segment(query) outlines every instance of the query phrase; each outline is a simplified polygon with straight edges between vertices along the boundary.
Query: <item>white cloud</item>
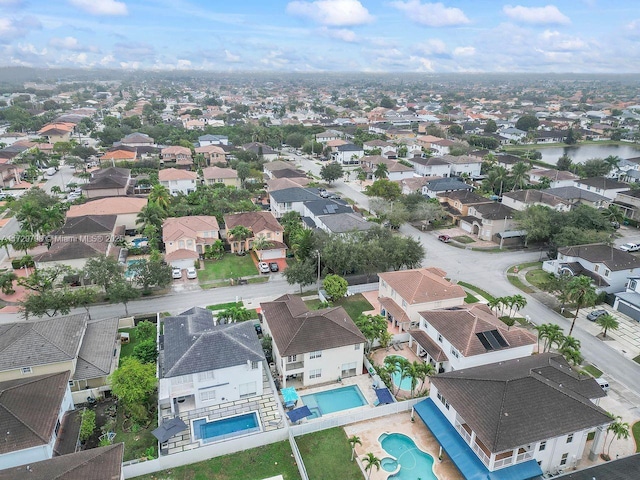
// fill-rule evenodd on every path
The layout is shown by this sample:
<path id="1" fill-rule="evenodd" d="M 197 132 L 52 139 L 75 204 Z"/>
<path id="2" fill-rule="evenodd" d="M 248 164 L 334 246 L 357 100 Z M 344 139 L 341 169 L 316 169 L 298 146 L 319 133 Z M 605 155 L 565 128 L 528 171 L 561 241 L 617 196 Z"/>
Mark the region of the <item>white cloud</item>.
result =
<path id="1" fill-rule="evenodd" d="M 11 40 L 17 37 L 22 37 L 28 34 L 32 30 L 43 28 L 40 22 L 36 17 L 29 16 L 18 19 L 13 19 L 0 17 L 0 39 L 4 39 Z"/>
<path id="2" fill-rule="evenodd" d="M 190 60 L 186 59 L 178 59 L 176 67 L 178 68 L 176 69 L 191 69 L 192 65 L 192 63 Z"/>
<path id="3" fill-rule="evenodd" d="M 573 37 L 559 33 L 561 32 L 546 30 L 539 36 L 543 42 L 543 46 L 546 50 L 559 51 L 579 51 L 587 48 L 587 43 L 578 37 Z"/>
<path id="4" fill-rule="evenodd" d="M 23 2 L 21 1 L 23 0 L 0 0 L 0 6 L 9 6 L 7 7 L 21 6 Z"/>
<path id="5" fill-rule="evenodd" d="M 410 56 L 408 61 L 413 65 L 418 64 L 420 66 L 414 70 L 419 71 L 434 72 L 434 67 L 432 61 L 424 57 Z"/>
<path id="6" fill-rule="evenodd" d="M 637 36 L 640 35 L 640 19 L 635 19 L 624 26 L 625 30 L 633 36 Z"/>
<path id="7" fill-rule="evenodd" d="M 411 20 L 419 24 L 431 27 L 442 27 L 463 25 L 471 22 L 460 8 L 448 7 L 441 3 L 421 3 L 420 0 L 410 0 L 405 2 L 399 1 L 392 2 L 391 5 L 404 13 Z"/>
<path id="8" fill-rule="evenodd" d="M 224 50 L 225 56 L 225 60 L 228 62 L 232 63 L 236 63 L 241 62 L 241 57 L 238 55 L 233 54 L 228 50 Z"/>
<path id="9" fill-rule="evenodd" d="M 321 30 L 323 35 L 328 37 L 333 38 L 347 42 L 351 43 L 356 42 L 357 38 L 355 33 L 351 30 L 347 29 L 332 29 L 324 27 Z"/>
<path id="10" fill-rule="evenodd" d="M 475 47 L 470 46 L 466 46 L 468 47 L 458 47 L 454 49 L 453 54 L 454 56 L 461 57 L 466 57 L 475 55 L 476 51 Z"/>
<path id="11" fill-rule="evenodd" d="M 120 67 L 123 69 L 129 69 L 136 70 L 140 68 L 141 68 L 141 63 L 137 61 L 132 61 L 134 62 L 120 62 Z"/>
<path id="12" fill-rule="evenodd" d="M 542 7 L 527 7 L 519 5 L 517 6 L 505 5 L 503 8 L 503 12 L 511 19 L 518 22 L 533 24 L 567 24 L 571 23 L 570 19 L 565 15 L 554 5 L 549 5 Z"/>
<path id="13" fill-rule="evenodd" d="M 359 0 L 333 0 L 301 1 L 296 0 L 289 3 L 286 8 L 286 12 L 291 15 L 307 18 L 326 26 L 350 26 L 363 24 L 372 22 L 374 18 L 360 2 Z"/>
<path id="14" fill-rule="evenodd" d="M 92 15 L 103 16 L 119 16 L 128 14 L 128 10 L 125 3 L 114 0 L 68 0 L 72 5 Z"/>
<path id="15" fill-rule="evenodd" d="M 104 66 L 110 65 L 114 63 L 115 62 L 115 58 L 112 54 L 108 54 L 101 59 L 99 63 Z"/>
<path id="16" fill-rule="evenodd" d="M 425 55 L 443 55 L 447 54 L 447 48 L 445 42 L 439 39 L 430 39 L 417 45 L 415 49 Z"/>
<path id="17" fill-rule="evenodd" d="M 98 48 L 94 46 L 87 45 L 83 45 L 74 37 L 69 36 L 62 38 L 56 37 L 52 37 L 49 41 L 49 45 L 56 48 L 66 50 L 84 52 L 84 51 L 97 52 Z"/>

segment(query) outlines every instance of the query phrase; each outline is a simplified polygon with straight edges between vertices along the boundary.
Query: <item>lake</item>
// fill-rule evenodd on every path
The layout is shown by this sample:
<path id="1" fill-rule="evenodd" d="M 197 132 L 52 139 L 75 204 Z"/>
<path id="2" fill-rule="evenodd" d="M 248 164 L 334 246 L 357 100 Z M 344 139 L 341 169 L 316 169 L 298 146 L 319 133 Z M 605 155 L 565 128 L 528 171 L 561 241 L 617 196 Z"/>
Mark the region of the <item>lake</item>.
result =
<path id="1" fill-rule="evenodd" d="M 591 145 L 542 148 L 538 150 L 542 153 L 542 161 L 549 164 L 555 165 L 557 161 L 562 155 L 566 154 L 572 159 L 573 163 L 583 163 L 588 160 L 594 158 L 605 158 L 612 155 L 625 159 L 636 157 L 640 157 L 640 145 Z"/>

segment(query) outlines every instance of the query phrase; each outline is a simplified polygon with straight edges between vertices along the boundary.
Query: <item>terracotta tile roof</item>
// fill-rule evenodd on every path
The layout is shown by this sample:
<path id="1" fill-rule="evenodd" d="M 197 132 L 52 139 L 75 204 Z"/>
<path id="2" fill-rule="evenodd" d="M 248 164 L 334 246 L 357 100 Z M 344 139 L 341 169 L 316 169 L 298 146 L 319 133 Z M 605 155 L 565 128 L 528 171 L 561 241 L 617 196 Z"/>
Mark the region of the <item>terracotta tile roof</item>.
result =
<path id="1" fill-rule="evenodd" d="M 185 217 L 172 217 L 165 220 L 162 226 L 163 238 L 163 242 L 176 241 L 181 238 L 186 238 L 197 239 L 199 232 L 210 231 L 219 231 L 219 226 L 215 216 L 187 216 Z M 211 238 L 212 241 L 218 238 Z"/>
<path id="2" fill-rule="evenodd" d="M 230 168 L 223 168 L 214 166 L 212 167 L 208 167 L 203 169 L 203 179 L 218 179 L 220 178 L 225 179 L 234 179 L 238 178 L 237 171 Z"/>
<path id="3" fill-rule="evenodd" d="M 424 349 L 425 349 L 432 359 L 436 362 L 443 362 L 448 361 L 448 357 L 437 343 L 432 340 L 423 330 L 417 329 L 413 329 L 408 332 L 415 341 Z"/>
<path id="4" fill-rule="evenodd" d="M 176 260 L 195 259 L 199 258 L 199 255 L 196 251 L 184 249 L 179 249 L 165 255 L 165 261 L 170 262 Z"/>
<path id="5" fill-rule="evenodd" d="M 160 170 L 158 176 L 160 181 L 183 180 L 197 180 L 197 173 L 185 170 L 171 168 Z"/>
<path id="6" fill-rule="evenodd" d="M 131 151 L 124 149 L 118 149 L 120 148 L 106 152 L 101 158 L 101 161 L 110 160 L 119 160 L 136 159 L 136 151 Z"/>
<path id="7" fill-rule="evenodd" d="M 168 155 L 186 155 L 191 156 L 191 151 L 189 148 L 180 146 L 169 146 L 171 147 L 162 148 L 161 153 L 163 156 Z"/>
<path id="8" fill-rule="evenodd" d="M 278 222 L 271 212 L 256 211 L 252 212 L 248 212 L 225 215 L 224 220 L 227 232 L 238 225 L 242 225 L 252 230 L 254 234 L 264 230 L 269 230 L 273 232 L 284 231 L 283 227 Z"/>
<path id="9" fill-rule="evenodd" d="M 89 201 L 84 204 L 78 205 L 72 205 L 67 212 L 67 218 L 84 216 L 89 215 L 104 215 L 108 214 L 115 215 L 133 213 L 139 213 L 143 207 L 147 205 L 147 198 L 135 197 L 128 197 L 121 196 L 117 197 L 106 197 Z"/>
<path id="10" fill-rule="evenodd" d="M 458 285 L 454 285 L 444 278 L 447 273 L 440 269 L 431 267 L 419 269 L 380 273 L 379 277 L 383 280 L 405 300 L 410 304 L 417 304 L 455 298 L 465 298 L 466 294 L 463 288 Z"/>

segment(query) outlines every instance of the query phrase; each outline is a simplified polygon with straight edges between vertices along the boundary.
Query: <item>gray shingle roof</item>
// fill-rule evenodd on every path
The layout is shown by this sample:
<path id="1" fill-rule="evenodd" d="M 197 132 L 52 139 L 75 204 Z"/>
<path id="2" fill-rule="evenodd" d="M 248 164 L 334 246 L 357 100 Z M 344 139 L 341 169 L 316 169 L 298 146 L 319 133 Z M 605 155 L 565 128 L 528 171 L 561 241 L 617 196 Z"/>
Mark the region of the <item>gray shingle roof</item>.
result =
<path id="1" fill-rule="evenodd" d="M 73 380 L 81 380 L 101 377 L 111 374 L 113 364 L 116 360 L 114 353 L 118 327 L 118 318 L 112 318 L 108 319 L 88 321 L 87 327 L 78 356 L 75 372 L 73 376 Z"/>
<path id="2" fill-rule="evenodd" d="M 87 314 L 78 314 L 70 316 L 55 318 L 33 322 L 23 322 L 0 325 L 0 371 L 11 370 L 26 367 L 67 361 L 76 358 L 85 330 L 87 322 Z"/>
<path id="3" fill-rule="evenodd" d="M 628 184 L 620 182 L 616 180 L 604 177 L 593 177 L 589 178 L 576 180 L 576 183 L 606 190 L 611 189 L 620 189 L 629 188 Z"/>
<path id="4" fill-rule="evenodd" d="M 608 267 L 611 271 L 617 271 L 631 269 L 640 267 L 640 259 L 634 255 L 612 247 L 605 244 L 588 244 L 586 245 L 581 245 L 559 248 L 558 252 L 564 256 L 581 258 L 592 263 L 602 263 Z"/>
<path id="5" fill-rule="evenodd" d="M 52 233 L 54 235 L 82 235 L 84 234 L 112 232 L 114 228 L 117 219 L 117 215 L 87 215 L 89 216 L 72 217 L 66 220 L 65 224 L 58 230 Z"/>
<path id="6" fill-rule="evenodd" d="M 340 213 L 332 215 L 327 215 L 319 216 L 318 218 L 332 233 L 344 233 L 354 231 L 366 231 L 372 228 L 373 224 L 364 219 L 361 215 L 352 212 L 350 213 Z"/>
<path id="7" fill-rule="evenodd" d="M 451 190 L 472 190 L 472 187 L 465 183 L 461 181 L 450 177 L 429 181 L 427 184 L 427 188 L 428 190 L 437 192 Z"/>
<path id="8" fill-rule="evenodd" d="M 321 199 L 316 191 L 304 188 L 294 187 L 292 188 L 288 188 L 271 192 L 270 195 L 277 203 L 302 202 Z"/>
<path id="9" fill-rule="evenodd" d="M 486 446 L 494 453 L 610 423 L 611 419 L 604 410 L 597 406 L 581 393 L 594 390 L 593 386 L 583 387 L 582 381 L 598 385 L 591 377 L 577 378 L 560 354 L 546 353 L 528 357 L 440 374 L 431 379 L 432 383 L 466 422 Z"/>
<path id="10" fill-rule="evenodd" d="M 573 201 L 582 200 L 589 202 L 609 201 L 610 200 L 602 195 L 573 186 L 566 186 L 562 187 L 550 188 L 541 191 L 561 198 L 565 200 Z"/>
<path id="11" fill-rule="evenodd" d="M 636 454 L 630 456 L 590 467 L 579 471 L 572 472 L 556 477 L 559 480 L 637 480 L 640 470 L 640 454 Z"/>
<path id="12" fill-rule="evenodd" d="M 353 211 L 351 207 L 345 204 L 331 200 L 319 199 L 318 200 L 308 201 L 304 203 L 305 207 L 315 215 L 331 215 L 343 213 L 352 213 Z"/>
<path id="13" fill-rule="evenodd" d="M 164 346 L 163 367 L 161 373 L 162 377 L 166 378 L 225 368 L 245 364 L 249 361 L 259 362 L 265 359 L 261 345 L 252 322 L 245 322 L 215 326 L 212 313 L 204 309 L 195 307 L 176 317 L 168 317 L 164 319 Z"/>
<path id="14" fill-rule="evenodd" d="M 501 203 L 488 203 L 484 204 L 479 204 L 472 207 L 481 215 L 483 220 L 498 220 L 506 218 L 504 217 L 512 218 L 516 210 Z"/>

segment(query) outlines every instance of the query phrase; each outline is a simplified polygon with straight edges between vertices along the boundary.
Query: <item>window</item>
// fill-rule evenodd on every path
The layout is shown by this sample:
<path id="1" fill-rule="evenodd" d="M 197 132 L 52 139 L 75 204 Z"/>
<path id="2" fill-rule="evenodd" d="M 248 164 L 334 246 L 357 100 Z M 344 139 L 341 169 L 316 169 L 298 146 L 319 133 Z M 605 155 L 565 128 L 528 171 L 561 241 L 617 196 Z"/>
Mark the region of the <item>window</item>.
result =
<path id="1" fill-rule="evenodd" d="M 216 391 L 214 390 L 205 390 L 207 391 L 202 391 L 199 393 L 200 397 L 200 401 L 204 401 L 203 402 L 216 400 Z"/>
<path id="2" fill-rule="evenodd" d="M 297 360 L 297 355 L 287 356 L 287 362 L 289 363 L 296 362 Z"/>
<path id="3" fill-rule="evenodd" d="M 253 370 L 257 370 L 258 368 L 258 363 L 260 363 L 256 361 L 252 361 L 251 364 L 251 369 Z"/>
<path id="4" fill-rule="evenodd" d="M 381 280 L 381 284 L 384 289 L 387 285 L 385 281 L 383 280 Z"/>
<path id="5" fill-rule="evenodd" d="M 438 342 L 443 343 L 443 336 L 440 334 L 438 334 Z"/>
<path id="6" fill-rule="evenodd" d="M 403 298 L 402 303 L 402 307 L 405 308 L 407 307 L 407 303 Z"/>
<path id="7" fill-rule="evenodd" d="M 171 384 L 174 385 L 179 385 L 189 383 L 193 382 L 192 381 L 192 376 L 190 375 L 182 375 L 184 376 L 180 376 L 171 378 Z"/>
<path id="8" fill-rule="evenodd" d="M 629 287 L 627 287 L 631 290 L 636 290 L 637 285 L 637 281 L 635 280 L 631 280 L 629 283 Z"/>
<path id="9" fill-rule="evenodd" d="M 312 369 L 314 370 L 310 370 L 309 377 L 310 379 L 319 378 L 321 377 L 321 369 Z"/>
<path id="10" fill-rule="evenodd" d="M 238 388 L 240 397 L 241 398 L 255 395 L 256 393 L 256 382 L 248 382 L 250 383 L 240 384 Z"/>
<path id="11" fill-rule="evenodd" d="M 322 351 L 320 351 L 310 352 L 309 357 L 310 359 L 321 358 L 322 356 Z"/>
<path id="12" fill-rule="evenodd" d="M 594 267 L 594 272 L 598 272 L 599 270 L 599 265 L 596 264 Z"/>
<path id="13" fill-rule="evenodd" d="M 212 380 L 215 378 L 214 373 L 214 371 L 204 371 L 206 372 L 202 372 L 198 373 L 198 380 L 199 382 L 203 382 L 208 380 Z"/>
<path id="14" fill-rule="evenodd" d="M 21 368 L 21 373 L 24 374 L 28 374 L 32 373 L 32 368 L 30 367 L 25 367 Z"/>
<path id="15" fill-rule="evenodd" d="M 607 277 L 609 276 L 610 272 L 610 270 L 606 269 L 605 268 L 604 276 Z"/>
<path id="16" fill-rule="evenodd" d="M 438 392 L 437 397 L 445 407 L 448 411 L 450 409 L 450 405 L 446 399 Z"/>
<path id="17" fill-rule="evenodd" d="M 574 434 L 572 433 L 573 434 L 569 434 L 567 437 L 566 443 L 570 443 L 574 440 L 573 439 Z"/>
<path id="18" fill-rule="evenodd" d="M 564 453 L 561 458 L 560 465 L 562 466 L 566 465 L 568 457 L 568 453 Z"/>
<path id="19" fill-rule="evenodd" d="M 540 441 L 539 451 L 544 451 L 546 448 L 546 441 L 542 441 L 541 443 Z"/>
<path id="20" fill-rule="evenodd" d="M 450 351 L 453 356 L 457 358 L 459 358 L 459 352 L 452 346 Z"/>
<path id="21" fill-rule="evenodd" d="M 357 350 L 360 350 L 361 344 L 357 344 L 353 347 L 356 347 L 353 349 Z"/>
<path id="22" fill-rule="evenodd" d="M 69 387 L 72 388 L 73 388 L 74 384 L 74 381 L 72 380 L 68 382 Z"/>

